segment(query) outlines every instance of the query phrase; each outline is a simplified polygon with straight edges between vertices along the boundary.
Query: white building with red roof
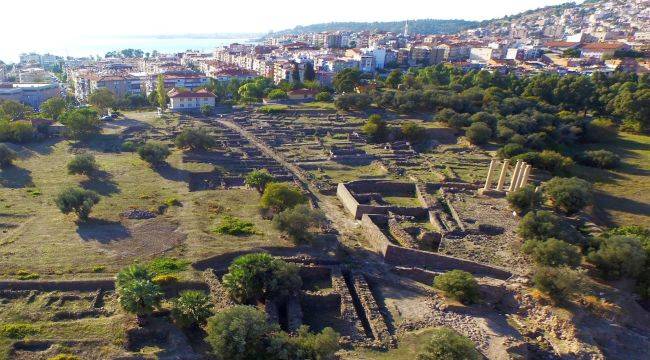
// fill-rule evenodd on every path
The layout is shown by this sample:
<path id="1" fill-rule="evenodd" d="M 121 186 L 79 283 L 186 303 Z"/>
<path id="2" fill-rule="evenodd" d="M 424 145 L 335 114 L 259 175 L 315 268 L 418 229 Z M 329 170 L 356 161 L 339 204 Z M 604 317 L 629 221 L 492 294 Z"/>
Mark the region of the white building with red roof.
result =
<path id="1" fill-rule="evenodd" d="M 174 88 L 167 93 L 170 100 L 168 107 L 170 110 L 180 112 L 191 112 L 200 110 L 204 106 L 209 106 L 214 107 L 216 103 L 216 96 L 207 90 L 203 89 L 195 91 L 185 91 Z"/>

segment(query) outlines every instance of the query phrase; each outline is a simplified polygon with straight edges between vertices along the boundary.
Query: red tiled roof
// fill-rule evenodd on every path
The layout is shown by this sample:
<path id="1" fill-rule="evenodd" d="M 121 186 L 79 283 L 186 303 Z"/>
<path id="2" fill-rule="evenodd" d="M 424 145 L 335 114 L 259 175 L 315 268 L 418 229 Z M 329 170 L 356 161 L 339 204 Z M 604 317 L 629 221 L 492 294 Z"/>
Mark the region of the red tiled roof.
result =
<path id="1" fill-rule="evenodd" d="M 203 97 L 207 98 L 212 97 L 216 97 L 215 95 L 207 90 L 203 89 L 194 92 L 190 91 L 178 91 L 180 90 L 174 88 L 168 92 L 168 96 L 171 98 L 178 98 L 199 97 Z"/>

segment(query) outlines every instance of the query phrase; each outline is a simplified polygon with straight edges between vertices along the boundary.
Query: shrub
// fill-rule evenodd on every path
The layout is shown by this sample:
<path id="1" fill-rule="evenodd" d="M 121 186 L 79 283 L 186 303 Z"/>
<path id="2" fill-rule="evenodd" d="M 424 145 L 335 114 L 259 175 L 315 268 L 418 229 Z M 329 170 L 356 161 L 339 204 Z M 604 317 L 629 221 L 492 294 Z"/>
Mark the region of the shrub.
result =
<path id="1" fill-rule="evenodd" d="M 157 275 L 153 277 L 152 282 L 157 285 L 162 286 L 173 284 L 178 282 L 178 278 L 176 276 L 172 275 Z"/>
<path id="2" fill-rule="evenodd" d="M 273 219 L 273 226 L 277 229 L 285 233 L 296 243 L 308 242 L 313 241 L 313 235 L 310 231 L 310 228 L 319 227 L 325 224 L 326 220 L 325 214 L 319 210 L 311 209 L 307 204 L 301 204 L 277 214 Z"/>
<path id="3" fill-rule="evenodd" d="M 136 151 L 138 147 L 137 144 L 131 141 L 124 141 L 121 146 L 121 150 L 127 152 L 132 152 Z"/>
<path id="4" fill-rule="evenodd" d="M 307 202 L 307 198 L 303 195 L 297 187 L 282 183 L 269 183 L 266 187 L 260 200 L 260 204 L 263 209 L 268 209 L 272 211 L 276 214 L 293 207 L 299 204 Z"/>
<path id="5" fill-rule="evenodd" d="M 615 235 L 601 240 L 598 250 L 591 252 L 588 256 L 588 260 L 595 265 L 601 274 L 608 279 L 617 279 L 623 277 L 637 277 L 643 270 L 647 255 L 645 250 L 638 238 L 620 235 Z"/>
<path id="6" fill-rule="evenodd" d="M 360 110 L 364 110 L 368 108 L 371 104 L 372 100 L 370 96 L 365 94 L 348 93 L 346 94 L 339 95 L 335 101 L 335 105 L 337 109 L 346 110 L 353 110 L 351 109 Z"/>
<path id="7" fill-rule="evenodd" d="M 260 170 L 255 170 L 247 174 L 245 180 L 245 184 L 250 187 L 255 188 L 259 193 L 263 193 L 265 189 L 267 184 L 275 181 L 275 178 L 265 169 Z"/>
<path id="8" fill-rule="evenodd" d="M 165 162 L 166 158 L 170 155 L 170 151 L 167 146 L 159 143 L 148 142 L 138 148 L 137 152 L 141 159 L 155 166 L 160 165 Z"/>
<path id="9" fill-rule="evenodd" d="M 535 212 L 530 212 L 523 217 L 518 226 L 517 233 L 525 240 L 545 241 L 546 239 L 553 238 L 559 239 L 575 245 L 584 245 L 585 241 L 584 237 L 571 225 L 555 214 L 549 211 L 537 211 Z"/>
<path id="10" fill-rule="evenodd" d="M 208 320 L 206 332 L 207 332 L 206 342 L 211 346 L 213 355 L 218 359 L 227 360 L 246 360 L 263 359 L 272 354 L 267 353 L 272 333 L 280 331 L 277 325 L 268 323 L 264 312 L 253 307 L 240 305 L 231 307 L 221 311 Z"/>
<path id="11" fill-rule="evenodd" d="M 304 325 L 298 329 L 296 340 L 295 341 L 305 359 L 320 359 L 325 360 L 334 358 L 334 354 L 340 349 L 339 342 L 340 334 L 329 327 L 324 328 L 319 334 L 310 332 L 308 326 Z"/>
<path id="12" fill-rule="evenodd" d="M 175 142 L 176 146 L 181 149 L 188 149 L 192 151 L 203 151 L 208 149 L 214 147 L 216 143 L 213 137 L 208 134 L 205 129 L 185 129 L 176 137 Z"/>
<path id="13" fill-rule="evenodd" d="M 176 198 L 172 197 L 168 197 L 170 198 L 166 198 L 163 202 L 167 207 L 178 206 L 182 206 L 182 205 L 181 201 Z"/>
<path id="14" fill-rule="evenodd" d="M 4 144 L 0 144 L 0 167 L 4 168 L 10 166 L 17 157 L 17 154 L 6 145 Z"/>
<path id="15" fill-rule="evenodd" d="M 15 323 L 6 323 L 1 325 L 0 326 L 0 336 L 12 339 L 22 339 L 30 335 L 38 334 L 38 328 L 33 325 L 29 324 Z"/>
<path id="16" fill-rule="evenodd" d="M 545 195 L 552 203 L 555 209 L 570 215 L 575 213 L 581 210 L 591 202 L 592 196 L 591 185 L 586 181 L 576 177 L 570 178 L 565 178 L 555 177 L 543 185 L 543 191 Z"/>
<path id="17" fill-rule="evenodd" d="M 588 141 L 595 142 L 609 142 L 615 140 L 617 136 L 617 129 L 615 124 L 612 120 L 604 118 L 598 118 L 589 122 L 585 127 L 585 135 Z"/>
<path id="18" fill-rule="evenodd" d="M 69 187 L 60 192 L 55 201 L 56 204 L 62 213 L 67 214 L 71 212 L 75 212 L 80 220 L 87 220 L 93 206 L 99 202 L 100 198 L 98 194 L 93 191 L 82 189 L 78 187 Z"/>
<path id="19" fill-rule="evenodd" d="M 481 145 L 487 143 L 490 139 L 492 135 L 492 131 L 490 127 L 486 124 L 482 122 L 474 122 L 468 128 L 465 135 L 470 142 L 471 143 L 477 145 Z"/>
<path id="20" fill-rule="evenodd" d="M 478 284 L 472 275 L 466 271 L 458 270 L 452 270 L 443 274 L 436 276 L 434 280 L 434 288 L 444 291 L 446 295 L 463 303 L 470 304 L 475 302 L 479 299 Z"/>
<path id="21" fill-rule="evenodd" d="M 505 145 L 497 151 L 497 156 L 502 159 L 506 159 L 515 157 L 516 156 L 525 152 L 525 148 L 522 145 L 513 143 L 510 143 Z"/>
<path id="22" fill-rule="evenodd" d="M 244 235 L 250 235 L 255 233 L 254 223 L 244 220 L 228 215 L 225 215 L 218 226 L 213 230 L 215 233 L 239 236 Z"/>
<path id="23" fill-rule="evenodd" d="M 316 94 L 315 99 L 317 101 L 324 102 L 328 102 L 332 100 L 332 97 L 330 93 L 328 92 L 323 91 Z"/>
<path id="24" fill-rule="evenodd" d="M 573 162 L 571 158 L 562 155 L 554 151 L 546 150 L 540 152 L 528 152 L 515 156 L 512 160 L 522 160 L 537 168 L 545 170 L 555 174 L 565 174 L 569 172 Z"/>
<path id="25" fill-rule="evenodd" d="M 186 270 L 190 262 L 186 260 L 166 257 L 160 257 L 152 260 L 146 264 L 146 268 L 152 273 L 156 275 L 161 275 L 177 273 Z"/>
<path id="26" fill-rule="evenodd" d="M 511 208 L 519 215 L 523 215 L 537 208 L 541 202 L 541 193 L 535 191 L 535 186 L 531 185 L 527 185 L 523 187 L 511 192 L 507 194 L 507 200 Z"/>
<path id="27" fill-rule="evenodd" d="M 581 259 L 580 248 L 563 241 L 552 238 L 542 241 L 529 240 L 524 243 L 523 251 L 532 256 L 536 264 L 544 266 L 550 266 L 554 267 L 563 266 L 568 266 L 574 268 L 580 265 Z"/>
<path id="28" fill-rule="evenodd" d="M 274 298 L 282 298 L 300 289 L 302 281 L 298 273 L 298 269 L 294 264 L 290 264 L 265 253 L 255 253 L 241 256 L 234 260 L 228 268 L 228 273 L 224 275 L 223 280 L 224 287 L 229 291 L 231 297 L 237 302 L 253 304 L 260 300 Z"/>
<path id="29" fill-rule="evenodd" d="M 586 151 L 578 155 L 577 158 L 578 162 L 582 164 L 587 166 L 596 167 L 604 169 L 609 169 L 618 167 L 620 163 L 620 157 L 612 152 L 605 150 L 595 150 L 593 151 Z"/>
<path id="30" fill-rule="evenodd" d="M 62 116 L 61 121 L 66 127 L 66 135 L 70 138 L 76 140 L 85 140 L 99 133 L 101 129 L 101 124 L 96 111 L 88 108 L 81 108 L 67 111 Z"/>
<path id="31" fill-rule="evenodd" d="M 181 293 L 179 297 L 173 300 L 171 314 L 174 321 L 182 327 L 185 328 L 200 326 L 206 324 L 208 318 L 213 314 L 212 310 L 213 306 L 209 297 L 203 291 L 188 290 Z"/>
<path id="32" fill-rule="evenodd" d="M 477 360 L 482 358 L 475 345 L 470 339 L 458 333 L 452 329 L 444 327 L 433 329 L 433 333 L 417 356 L 417 360 L 454 360 L 458 359 L 469 360 Z"/>
<path id="33" fill-rule="evenodd" d="M 29 122 L 25 121 L 0 121 L 0 141 L 3 141 L 15 143 L 25 143 L 34 140 L 36 134 L 36 130 Z"/>
<path id="34" fill-rule="evenodd" d="M 535 287 L 541 292 L 546 294 L 552 299 L 557 302 L 563 302 L 571 299 L 576 294 L 582 291 L 581 287 L 583 280 L 580 273 L 567 267 L 539 267 L 535 269 L 532 280 Z"/>
<path id="35" fill-rule="evenodd" d="M 35 273 L 31 273 L 25 270 L 20 270 L 16 273 L 18 280 L 34 280 L 39 278 L 40 277 L 39 275 Z"/>
<path id="36" fill-rule="evenodd" d="M 379 115 L 374 114 L 369 117 L 367 122 L 362 126 L 362 132 L 369 138 L 370 142 L 376 143 L 385 141 L 388 134 L 388 129 L 386 121 L 382 119 Z"/>
<path id="37" fill-rule="evenodd" d="M 287 99 L 288 97 L 287 93 L 284 90 L 280 89 L 274 89 L 269 92 L 268 97 L 269 99 L 274 100 Z"/>
<path id="38" fill-rule="evenodd" d="M 202 115 L 207 116 L 211 115 L 213 112 L 215 107 L 205 104 L 200 107 L 200 111 Z"/>
<path id="39" fill-rule="evenodd" d="M 425 128 L 421 126 L 414 122 L 406 122 L 402 124 L 400 129 L 403 136 L 412 144 L 419 144 L 427 139 L 427 132 Z"/>
<path id="40" fill-rule="evenodd" d="M 67 165 L 68 174 L 74 174 L 89 175 L 98 170 L 99 168 L 95 160 L 95 157 L 91 154 L 79 154 L 74 157 Z"/>

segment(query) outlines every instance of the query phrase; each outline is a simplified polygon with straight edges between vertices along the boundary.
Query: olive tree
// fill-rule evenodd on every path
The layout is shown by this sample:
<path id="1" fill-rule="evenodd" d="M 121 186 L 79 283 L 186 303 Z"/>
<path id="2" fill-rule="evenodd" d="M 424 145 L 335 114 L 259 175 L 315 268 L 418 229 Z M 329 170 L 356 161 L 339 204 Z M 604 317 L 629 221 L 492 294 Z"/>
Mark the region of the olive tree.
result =
<path id="1" fill-rule="evenodd" d="M 80 220 L 87 220 L 93 206 L 99 202 L 100 198 L 98 194 L 93 191 L 84 189 L 77 187 L 69 187 L 60 192 L 56 198 L 55 203 L 62 213 L 67 214 L 71 212 L 75 212 Z"/>

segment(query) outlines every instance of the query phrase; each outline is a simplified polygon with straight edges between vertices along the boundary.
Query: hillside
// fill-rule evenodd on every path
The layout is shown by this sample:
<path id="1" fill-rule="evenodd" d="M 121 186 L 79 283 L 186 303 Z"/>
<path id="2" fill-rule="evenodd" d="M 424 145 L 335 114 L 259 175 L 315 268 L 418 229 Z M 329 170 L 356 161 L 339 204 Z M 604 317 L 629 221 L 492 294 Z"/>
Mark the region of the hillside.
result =
<path id="1" fill-rule="evenodd" d="M 394 21 L 392 22 L 336 22 L 315 24 L 304 26 L 297 26 L 293 29 L 289 29 L 273 33 L 273 35 L 296 34 L 315 32 L 343 30 L 346 31 L 357 31 L 376 30 L 394 32 L 399 33 L 403 31 L 405 21 Z M 422 19 L 420 20 L 409 20 L 409 31 L 413 33 L 426 34 L 453 34 L 476 26 L 480 23 L 473 21 L 459 20 L 453 19 L 449 20 L 431 19 Z"/>

